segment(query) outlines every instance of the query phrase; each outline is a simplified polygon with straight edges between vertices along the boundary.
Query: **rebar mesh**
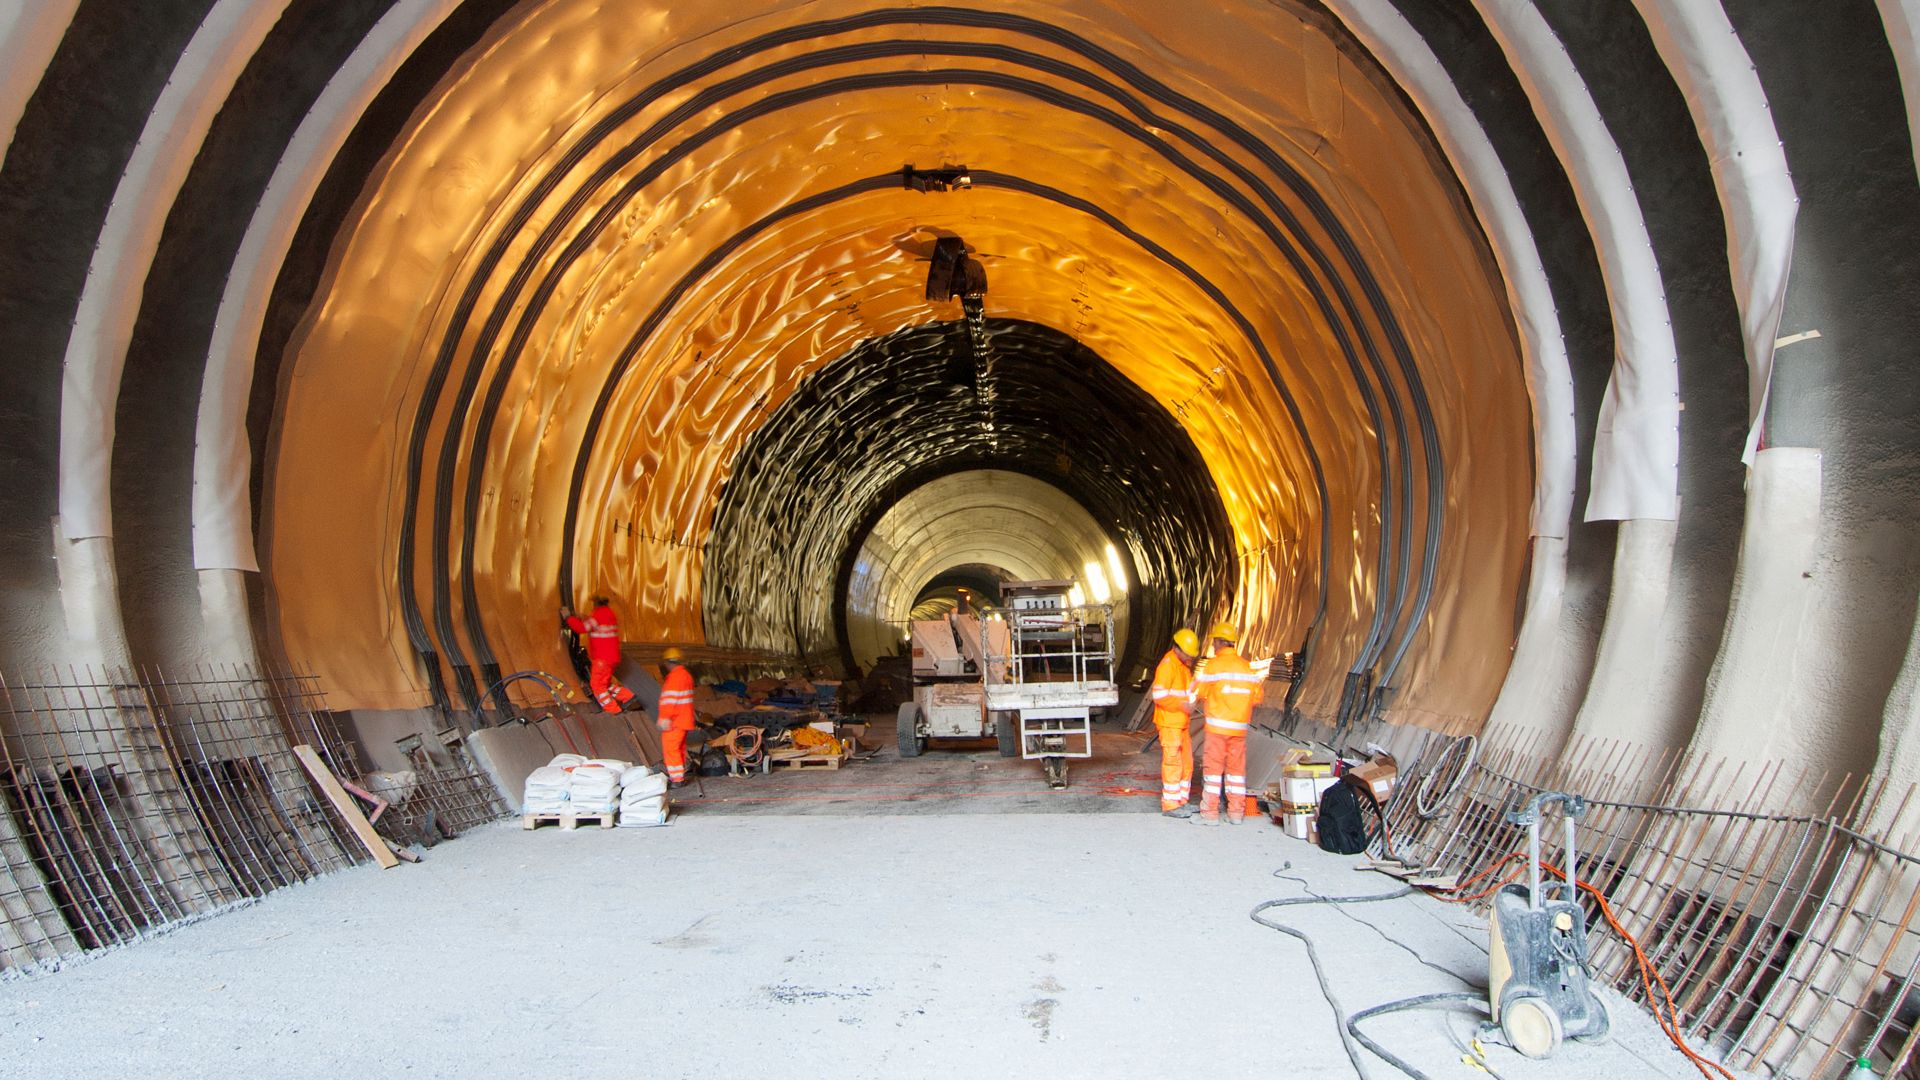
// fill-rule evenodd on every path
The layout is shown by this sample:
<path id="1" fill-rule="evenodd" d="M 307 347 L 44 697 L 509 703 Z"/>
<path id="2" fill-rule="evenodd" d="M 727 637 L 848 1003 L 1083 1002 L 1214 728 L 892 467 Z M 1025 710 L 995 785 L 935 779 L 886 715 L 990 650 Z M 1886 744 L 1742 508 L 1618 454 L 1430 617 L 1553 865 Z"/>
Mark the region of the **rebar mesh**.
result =
<path id="1" fill-rule="evenodd" d="M 1603 740 L 1580 741 L 1552 755 L 1535 738 L 1495 732 L 1482 740 L 1477 761 L 1462 774 L 1437 751 L 1446 739 L 1430 738 L 1414 755 L 1373 850 L 1461 880 L 1463 894 L 1481 893 L 1504 876 L 1502 863 L 1525 851 L 1525 833 L 1505 817 L 1538 791 L 1565 791 L 1588 800 L 1578 831 L 1577 876 L 1597 889 L 1660 979 L 1644 981 L 1633 946 L 1601 928 L 1590 937 L 1593 975 L 1643 1004 L 1663 979 L 1687 1039 L 1732 1065 L 1772 1076 L 1831 1077 L 1865 1054 L 1888 1076 L 1907 1065 L 1914 1039 L 1910 1001 L 1920 949 L 1920 860 L 1911 854 L 1912 835 L 1891 843 L 1865 832 L 1866 821 L 1900 821 L 1915 792 L 1909 786 L 1891 806 L 1888 782 L 1717 762 L 1687 762 Z M 1795 815 L 1766 812 L 1786 793 L 1820 793 L 1819 812 Z M 1541 829 L 1542 858 L 1564 867 L 1564 841 L 1558 828 Z M 1597 899 L 1582 893 L 1591 926 L 1604 927 Z"/>
<path id="2" fill-rule="evenodd" d="M 63 668 L 33 679 L 0 680 L 0 967 L 23 967 L 79 951 L 126 943 L 156 928 L 359 862 L 366 855 L 290 753 L 292 744 L 311 743 L 331 766 L 356 776 L 351 748 L 323 708 L 317 681 L 310 676 L 236 668 L 199 668 L 183 673 L 141 670 Z"/>

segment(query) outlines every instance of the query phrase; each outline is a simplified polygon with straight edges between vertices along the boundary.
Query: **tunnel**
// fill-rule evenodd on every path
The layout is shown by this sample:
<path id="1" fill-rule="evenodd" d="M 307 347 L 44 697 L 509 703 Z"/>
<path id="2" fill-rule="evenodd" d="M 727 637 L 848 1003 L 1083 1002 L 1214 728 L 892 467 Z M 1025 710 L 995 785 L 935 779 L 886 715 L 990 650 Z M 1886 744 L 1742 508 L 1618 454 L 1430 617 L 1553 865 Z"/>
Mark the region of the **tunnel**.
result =
<path id="1" fill-rule="evenodd" d="M 1909 174 L 1897 5 L 1838 4 L 1817 38 L 1852 74 L 1810 79 L 1768 4 L 1643 4 L 1607 16 L 1556 3 L 1226 3 L 1196 19 L 1161 5 L 786 5 L 697 13 L 649 3 L 35 5 L 9 27 L 8 316 L 18 357 L 10 378 L 7 666 L 289 662 L 316 675 L 342 711 L 472 710 L 505 671 L 563 668 L 551 611 L 610 595 L 635 647 L 698 646 L 768 666 L 845 674 L 872 662 L 929 581 L 966 564 L 1098 570 L 1128 613 L 1127 675 L 1141 678 L 1174 627 L 1238 622 L 1253 653 L 1300 659 L 1281 718 L 1346 732 L 1383 724 L 1457 733 L 1512 723 L 1556 745 L 1601 736 L 1653 749 L 1897 768 L 1913 615 L 1908 385 L 1896 359 Z M 1029 533 L 1038 520 L 1074 521 L 1018 560 L 965 539 Z M 934 284 L 956 256 L 979 277 L 970 297 Z M 1771 718 L 1763 745 L 1738 737 L 1754 710 Z M 111 76 L 93 70 L 101 51 L 130 50 Z"/>
<path id="2" fill-rule="evenodd" d="M 856 680 L 900 653 L 910 620 L 995 605 L 1006 582 L 1057 578 L 1115 610 L 1118 675 L 1139 690 L 1176 629 L 1234 624 L 1248 656 L 1289 658 L 1255 724 L 1251 778 L 1265 782 L 1289 737 L 1339 746 L 1491 733 L 1570 769 L 1602 744 L 1695 769 L 1794 763 L 1820 778 L 1770 789 L 1769 810 L 1816 813 L 1856 778 L 1915 779 L 1920 383 L 1914 376 L 1919 69 L 1909 0 L 1832 0 L 1815 14 L 1766 0 L 1225 0 L 1205 6 L 1101 0 L 890 5 L 856 0 L 685 5 L 658 0 L 43 0 L 0 15 L 0 326 L 5 326 L 0 673 L 16 685 L 76 672 L 295 669 L 369 742 L 411 730 L 484 728 L 529 691 L 513 672 L 570 670 L 554 612 L 610 597 L 633 657 L 681 647 L 736 672 Z M 1862 804 L 1863 828 L 1905 830 L 1911 812 L 1894 798 Z"/>

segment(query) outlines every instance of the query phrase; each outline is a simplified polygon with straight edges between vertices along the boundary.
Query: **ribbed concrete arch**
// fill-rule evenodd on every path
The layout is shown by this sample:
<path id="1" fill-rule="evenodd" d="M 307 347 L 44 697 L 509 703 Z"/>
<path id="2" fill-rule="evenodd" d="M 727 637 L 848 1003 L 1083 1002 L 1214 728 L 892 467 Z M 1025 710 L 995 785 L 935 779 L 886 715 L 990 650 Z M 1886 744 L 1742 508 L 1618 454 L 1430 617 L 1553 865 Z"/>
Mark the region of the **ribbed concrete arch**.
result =
<path id="1" fill-rule="evenodd" d="M 197 419 L 193 508 L 195 567 L 204 571 L 257 571 L 250 485 L 253 458 L 248 444 L 247 410 L 253 387 L 255 355 L 272 292 L 288 248 L 318 186 L 368 104 L 421 41 L 459 5 L 459 0 L 397 0 L 323 91 L 280 156 L 278 167 L 254 211 L 225 287 L 215 321 Z"/>
<path id="2" fill-rule="evenodd" d="M 10 5 L 0 11 L 0 74 L 0 115 L 0 162 L 4 159 L 20 117 L 79 5 L 79 0 L 45 0 L 39 3 Z"/>

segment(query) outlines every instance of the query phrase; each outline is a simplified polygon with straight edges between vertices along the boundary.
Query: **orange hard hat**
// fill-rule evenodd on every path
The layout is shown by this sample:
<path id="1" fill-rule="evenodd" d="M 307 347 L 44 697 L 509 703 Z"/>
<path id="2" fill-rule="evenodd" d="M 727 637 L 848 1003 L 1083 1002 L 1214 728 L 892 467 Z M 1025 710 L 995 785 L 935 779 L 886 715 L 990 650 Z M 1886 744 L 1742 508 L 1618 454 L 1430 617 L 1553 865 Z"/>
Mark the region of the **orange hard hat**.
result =
<path id="1" fill-rule="evenodd" d="M 1232 623 L 1223 621 L 1215 624 L 1209 635 L 1211 639 L 1222 640 L 1237 644 L 1239 637 L 1239 633 L 1237 629 Z"/>
<path id="2" fill-rule="evenodd" d="M 684 654 L 682 650 L 676 646 L 669 646 L 662 654 L 662 660 L 666 662 L 679 662 L 683 660 Z"/>
<path id="3" fill-rule="evenodd" d="M 1173 644 L 1181 651 L 1191 656 L 1199 654 L 1199 643 L 1196 635 L 1191 629 L 1179 628 L 1173 635 Z"/>

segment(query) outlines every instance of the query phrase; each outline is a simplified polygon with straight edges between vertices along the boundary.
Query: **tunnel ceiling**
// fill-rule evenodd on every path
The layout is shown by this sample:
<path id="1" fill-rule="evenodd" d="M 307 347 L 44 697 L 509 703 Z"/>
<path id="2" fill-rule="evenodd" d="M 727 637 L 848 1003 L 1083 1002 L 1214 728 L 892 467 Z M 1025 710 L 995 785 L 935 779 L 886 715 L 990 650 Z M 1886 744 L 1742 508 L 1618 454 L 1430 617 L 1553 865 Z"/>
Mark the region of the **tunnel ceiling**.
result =
<path id="1" fill-rule="evenodd" d="M 883 513 L 926 483 L 963 470 L 998 469 L 1023 473 L 1063 491 L 1094 517 L 1133 569 L 1132 615 L 1156 637 L 1225 609 L 1235 585 L 1232 534 L 1199 448 L 1157 402 L 1085 347 L 1056 330 L 1026 321 L 955 319 L 913 327 L 863 343 L 810 376 L 765 421 L 734 459 L 705 549 L 704 632 L 712 644 L 810 656 L 846 653 L 845 604 L 850 576 L 876 572 L 854 564 L 864 538 Z M 1050 526 L 1043 514 L 1025 526 L 1043 544 Z M 894 552 L 896 561 L 912 564 L 912 552 Z M 916 591 L 926 579 L 902 584 Z"/>
<path id="2" fill-rule="evenodd" d="M 1252 649 L 1311 648 L 1318 660 L 1301 702 L 1322 714 L 1385 704 L 1377 685 L 1410 686 L 1406 717 L 1464 723 L 1497 688 L 1528 528 L 1527 386 L 1491 264 L 1454 187 L 1394 92 L 1321 16 L 1283 5 L 1240 3 L 1198 20 L 1095 4 L 1032 16 L 961 8 L 871 9 L 840 2 L 758 13 L 558 0 L 523 6 L 439 86 L 368 183 L 295 339 L 277 427 L 267 550 L 289 650 L 321 649 L 344 681 L 377 697 L 467 700 L 512 657 L 545 655 L 551 605 L 605 590 L 629 613 L 629 637 L 786 650 L 832 648 L 837 565 L 848 545 L 826 522 L 857 526 L 882 492 L 965 464 L 1058 479 L 1148 562 L 1156 625 L 1188 617 L 1222 581 L 1235 587 L 1217 613 L 1245 621 Z M 1199 509 L 1187 488 L 1126 507 L 1079 459 L 1126 461 L 1089 440 L 1066 469 L 1045 429 L 1048 404 L 1077 393 L 1008 363 L 1009 386 L 966 414 L 914 408 L 939 382 L 858 399 L 899 419 L 904 450 L 873 461 L 848 429 L 825 470 L 794 479 L 792 533 L 721 510 L 750 446 L 817 371 L 864 343 L 955 316 L 928 310 L 925 255 L 937 235 L 964 236 L 991 281 L 984 308 L 1017 358 L 1041 326 L 1099 356 L 1137 391 L 1059 413 L 1130 433 L 1171 415 L 1204 465 L 1218 509 Z M 759 611 L 777 554 L 809 575 L 799 612 Z M 333 495 L 381 493 L 383 511 L 351 525 L 316 513 Z M 901 166 L 964 166 L 971 182 L 956 190 L 919 191 Z M 954 367 L 961 329 L 927 330 L 933 373 Z M 337 643 L 340 625 L 391 627 L 357 659 Z M 1006 414 L 1001 453 L 965 441 Z M 1473 557 L 1447 508 L 1469 504 L 1475 521 Z M 1167 46 L 1208 62 L 1172 71 L 1153 60 Z M 810 502 L 845 485 L 848 498 L 813 520 Z M 1257 28 L 1257 50 L 1205 47 Z M 833 431 L 764 434 L 823 443 Z"/>

